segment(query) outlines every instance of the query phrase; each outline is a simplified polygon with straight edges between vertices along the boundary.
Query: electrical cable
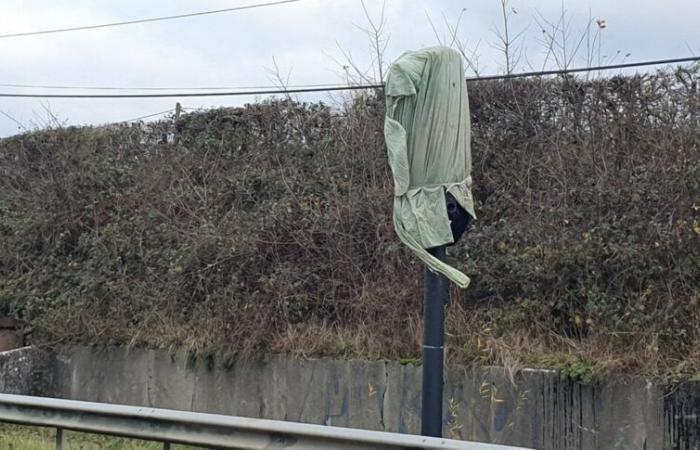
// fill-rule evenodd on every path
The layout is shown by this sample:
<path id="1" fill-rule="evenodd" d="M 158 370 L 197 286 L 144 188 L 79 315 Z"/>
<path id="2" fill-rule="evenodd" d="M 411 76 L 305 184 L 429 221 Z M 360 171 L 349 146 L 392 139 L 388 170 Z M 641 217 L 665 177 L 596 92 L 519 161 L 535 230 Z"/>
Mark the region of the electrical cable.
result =
<path id="1" fill-rule="evenodd" d="M 302 0 L 280 0 L 276 1 L 242 6 L 199 12 L 175 15 L 126 21 L 94 25 L 73 27 L 58 29 L 44 30 L 4 34 L 0 35 L 0 39 L 60 33 L 87 30 L 128 25 L 139 24 L 160 21 L 172 20 L 207 15 L 236 11 L 281 5 L 300 1 Z"/>
<path id="2" fill-rule="evenodd" d="M 119 121 L 118 123 L 133 122 L 134 122 L 148 118 L 154 117 L 169 113 L 175 111 L 175 110 L 176 109 L 172 108 L 167 110 L 147 115 L 134 118 L 126 120 Z"/>
<path id="3" fill-rule="evenodd" d="M 144 86 L 89 86 L 67 85 L 19 84 L 15 83 L 0 83 L 0 87 L 25 88 L 53 89 L 60 90 L 104 90 L 127 91 L 156 91 L 179 90 L 237 90 L 260 89 L 270 89 L 279 88 L 279 85 L 237 86 L 200 86 L 196 87 L 182 86 L 152 86 L 148 87 Z M 345 86 L 344 84 L 338 83 L 321 83 L 317 84 L 306 84 L 286 85 L 285 88 L 300 88 L 315 87 L 320 88 Z"/>
<path id="4" fill-rule="evenodd" d="M 212 92 L 191 92 L 144 94 L 50 94 L 0 93 L 0 97 L 23 98 L 60 98 L 83 99 L 114 99 L 137 98 L 207 97 L 257 95 L 292 94 L 372 89 L 383 88 L 383 84 L 352 85 L 345 85 L 321 88 L 315 88 L 269 89 L 242 91 Z M 525 77 L 551 75 L 561 75 L 580 72 L 598 71 L 656 65 L 700 61 L 700 56 L 690 57 L 608 65 L 579 68 L 553 70 L 537 72 L 526 72 L 510 74 L 469 77 L 465 79 L 471 81 L 501 80 Z"/>

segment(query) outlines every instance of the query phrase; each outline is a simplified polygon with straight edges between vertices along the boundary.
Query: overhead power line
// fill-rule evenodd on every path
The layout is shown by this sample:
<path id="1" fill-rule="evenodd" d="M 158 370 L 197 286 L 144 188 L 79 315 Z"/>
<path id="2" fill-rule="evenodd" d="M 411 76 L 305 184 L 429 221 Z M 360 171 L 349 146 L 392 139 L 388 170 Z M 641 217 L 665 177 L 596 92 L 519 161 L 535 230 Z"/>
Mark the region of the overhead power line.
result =
<path id="1" fill-rule="evenodd" d="M 135 118 L 130 119 L 121 121 L 122 123 L 127 122 L 133 122 L 145 119 L 162 115 L 173 112 L 175 111 L 175 107 L 170 109 L 166 110 L 155 113 L 137 117 Z"/>
<path id="2" fill-rule="evenodd" d="M 0 97 L 31 98 L 62 98 L 85 99 L 114 99 L 137 98 L 198 97 L 236 96 L 253 95 L 296 94 L 305 93 L 373 89 L 382 88 L 384 84 L 367 84 L 363 85 L 346 85 L 330 87 L 318 87 L 283 89 L 269 89 L 240 91 L 210 92 L 190 92 L 143 94 L 50 94 L 0 93 Z M 500 75 L 494 75 L 471 77 L 466 78 L 467 81 L 501 80 L 525 77 L 551 75 L 561 75 L 573 73 L 610 70 L 617 69 L 700 61 L 700 56 L 619 64 L 578 68 L 553 70 L 537 72 L 528 72 Z"/>
<path id="3" fill-rule="evenodd" d="M 625 63 L 578 68 L 564 69 L 558 69 L 535 72 L 524 72 L 512 74 L 483 76 L 479 77 L 467 78 L 467 81 L 479 81 L 518 78 L 535 76 L 556 75 L 562 75 L 574 73 L 609 70 L 647 66 L 671 64 L 678 64 L 686 62 L 691 62 L 700 61 L 700 56 L 660 60 L 655 60 L 631 63 Z"/>
<path id="4" fill-rule="evenodd" d="M 283 89 L 278 85 L 220 86 L 97 86 L 34 84 L 0 83 L 0 87 L 67 90 L 148 91 L 162 91 L 175 90 L 190 91 L 207 90 L 211 91 L 224 90 L 278 90 Z M 467 77 L 466 81 L 477 81 L 515 78 L 531 76 L 539 76 L 574 73 L 578 72 L 604 70 L 674 63 L 692 62 L 700 59 L 700 56 L 683 58 L 619 64 L 603 66 L 566 69 L 557 69 L 546 71 L 525 72 L 512 74 L 492 75 L 472 77 Z M 308 88 L 347 88 L 347 85 L 338 83 L 319 83 L 315 84 L 298 84 L 282 86 L 285 89 Z M 378 85 L 368 85 L 370 89 L 382 86 Z M 367 88 L 360 85 L 360 89 Z"/>
<path id="5" fill-rule="evenodd" d="M 280 0 L 276 1 L 241 6 L 221 9 L 191 13 L 168 16 L 140 19 L 102 24 L 56 29 L 14 33 L 0 35 L 0 38 L 10 38 L 60 33 L 87 30 L 128 25 L 187 18 L 199 16 L 216 14 L 251 9 L 274 6 L 302 1 L 300 0 Z"/>
<path id="6" fill-rule="evenodd" d="M 52 85 L 30 84 L 4 83 L 0 83 L 0 87 L 25 88 L 53 89 L 62 90 L 103 90 L 126 91 L 156 91 L 179 90 L 236 90 L 259 89 L 279 89 L 280 85 L 237 86 L 196 86 L 198 87 L 182 86 L 178 87 L 174 86 L 152 86 L 148 87 L 130 86 L 89 86 L 67 85 Z M 319 88 L 345 86 L 344 84 L 336 83 L 327 83 L 323 84 L 299 84 L 282 86 L 285 88 L 306 88 L 310 87 Z"/>

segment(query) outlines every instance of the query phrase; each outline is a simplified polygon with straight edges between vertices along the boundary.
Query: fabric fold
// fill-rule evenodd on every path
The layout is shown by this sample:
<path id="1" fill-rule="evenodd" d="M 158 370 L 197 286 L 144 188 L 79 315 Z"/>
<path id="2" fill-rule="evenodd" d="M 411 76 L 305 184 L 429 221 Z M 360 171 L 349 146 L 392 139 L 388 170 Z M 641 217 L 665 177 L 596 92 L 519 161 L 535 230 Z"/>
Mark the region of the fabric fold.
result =
<path id="1" fill-rule="evenodd" d="M 443 47 L 434 47 L 403 54 L 389 69 L 386 87 L 386 116 L 384 130 L 389 162 L 394 180 L 394 226 L 399 238 L 423 262 L 432 270 L 441 273 L 463 288 L 469 286 L 469 279 L 465 274 L 432 256 L 426 249 L 454 243 L 444 194 L 449 191 L 472 218 L 476 218 L 471 190 L 470 120 L 466 85 L 461 55 L 455 50 Z"/>

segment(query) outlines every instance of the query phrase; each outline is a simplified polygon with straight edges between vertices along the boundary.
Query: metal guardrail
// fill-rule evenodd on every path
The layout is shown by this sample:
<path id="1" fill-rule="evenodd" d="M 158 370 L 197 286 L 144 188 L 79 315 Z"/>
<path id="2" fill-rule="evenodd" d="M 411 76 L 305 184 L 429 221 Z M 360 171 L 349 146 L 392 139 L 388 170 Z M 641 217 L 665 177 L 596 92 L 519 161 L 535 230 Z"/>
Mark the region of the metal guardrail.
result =
<path id="1" fill-rule="evenodd" d="M 64 448 L 64 430 L 110 435 L 162 442 L 165 450 L 173 449 L 173 444 L 197 445 L 222 449 L 253 450 L 376 450 L 418 449 L 437 450 L 524 450 L 513 447 L 410 435 L 335 427 L 170 410 L 16 395 L 0 394 L 0 422 L 56 428 L 56 445 L 59 450 Z"/>

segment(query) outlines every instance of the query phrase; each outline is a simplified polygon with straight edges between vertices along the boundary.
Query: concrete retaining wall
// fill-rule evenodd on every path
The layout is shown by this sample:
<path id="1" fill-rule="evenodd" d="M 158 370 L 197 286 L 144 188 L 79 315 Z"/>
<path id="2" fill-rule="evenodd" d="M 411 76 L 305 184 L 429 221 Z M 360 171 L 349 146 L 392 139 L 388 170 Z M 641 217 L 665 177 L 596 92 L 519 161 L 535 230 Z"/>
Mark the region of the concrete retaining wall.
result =
<path id="1" fill-rule="evenodd" d="M 170 356 L 167 352 L 136 349 L 74 347 L 61 349 L 40 364 L 52 366 L 49 376 L 44 370 L 44 395 L 83 400 L 159 407 L 408 433 L 419 431 L 421 368 L 392 362 L 301 360 L 280 357 L 258 362 L 238 362 L 230 367 L 222 367 L 210 360 L 193 361 L 182 355 Z M 670 390 L 641 379 L 593 385 L 583 385 L 564 378 L 554 371 L 522 371 L 512 383 L 501 369 L 493 368 L 473 371 L 462 367 L 449 367 L 446 372 L 445 401 L 445 435 L 449 437 L 548 449 L 690 450 L 700 448 L 700 384 L 692 383 Z"/>
<path id="2" fill-rule="evenodd" d="M 25 347 L 18 349 L 0 352 L 0 392 L 9 394 L 28 395 L 44 395 L 54 387 L 53 376 L 57 367 L 54 360 L 54 352 L 31 347 Z"/>

